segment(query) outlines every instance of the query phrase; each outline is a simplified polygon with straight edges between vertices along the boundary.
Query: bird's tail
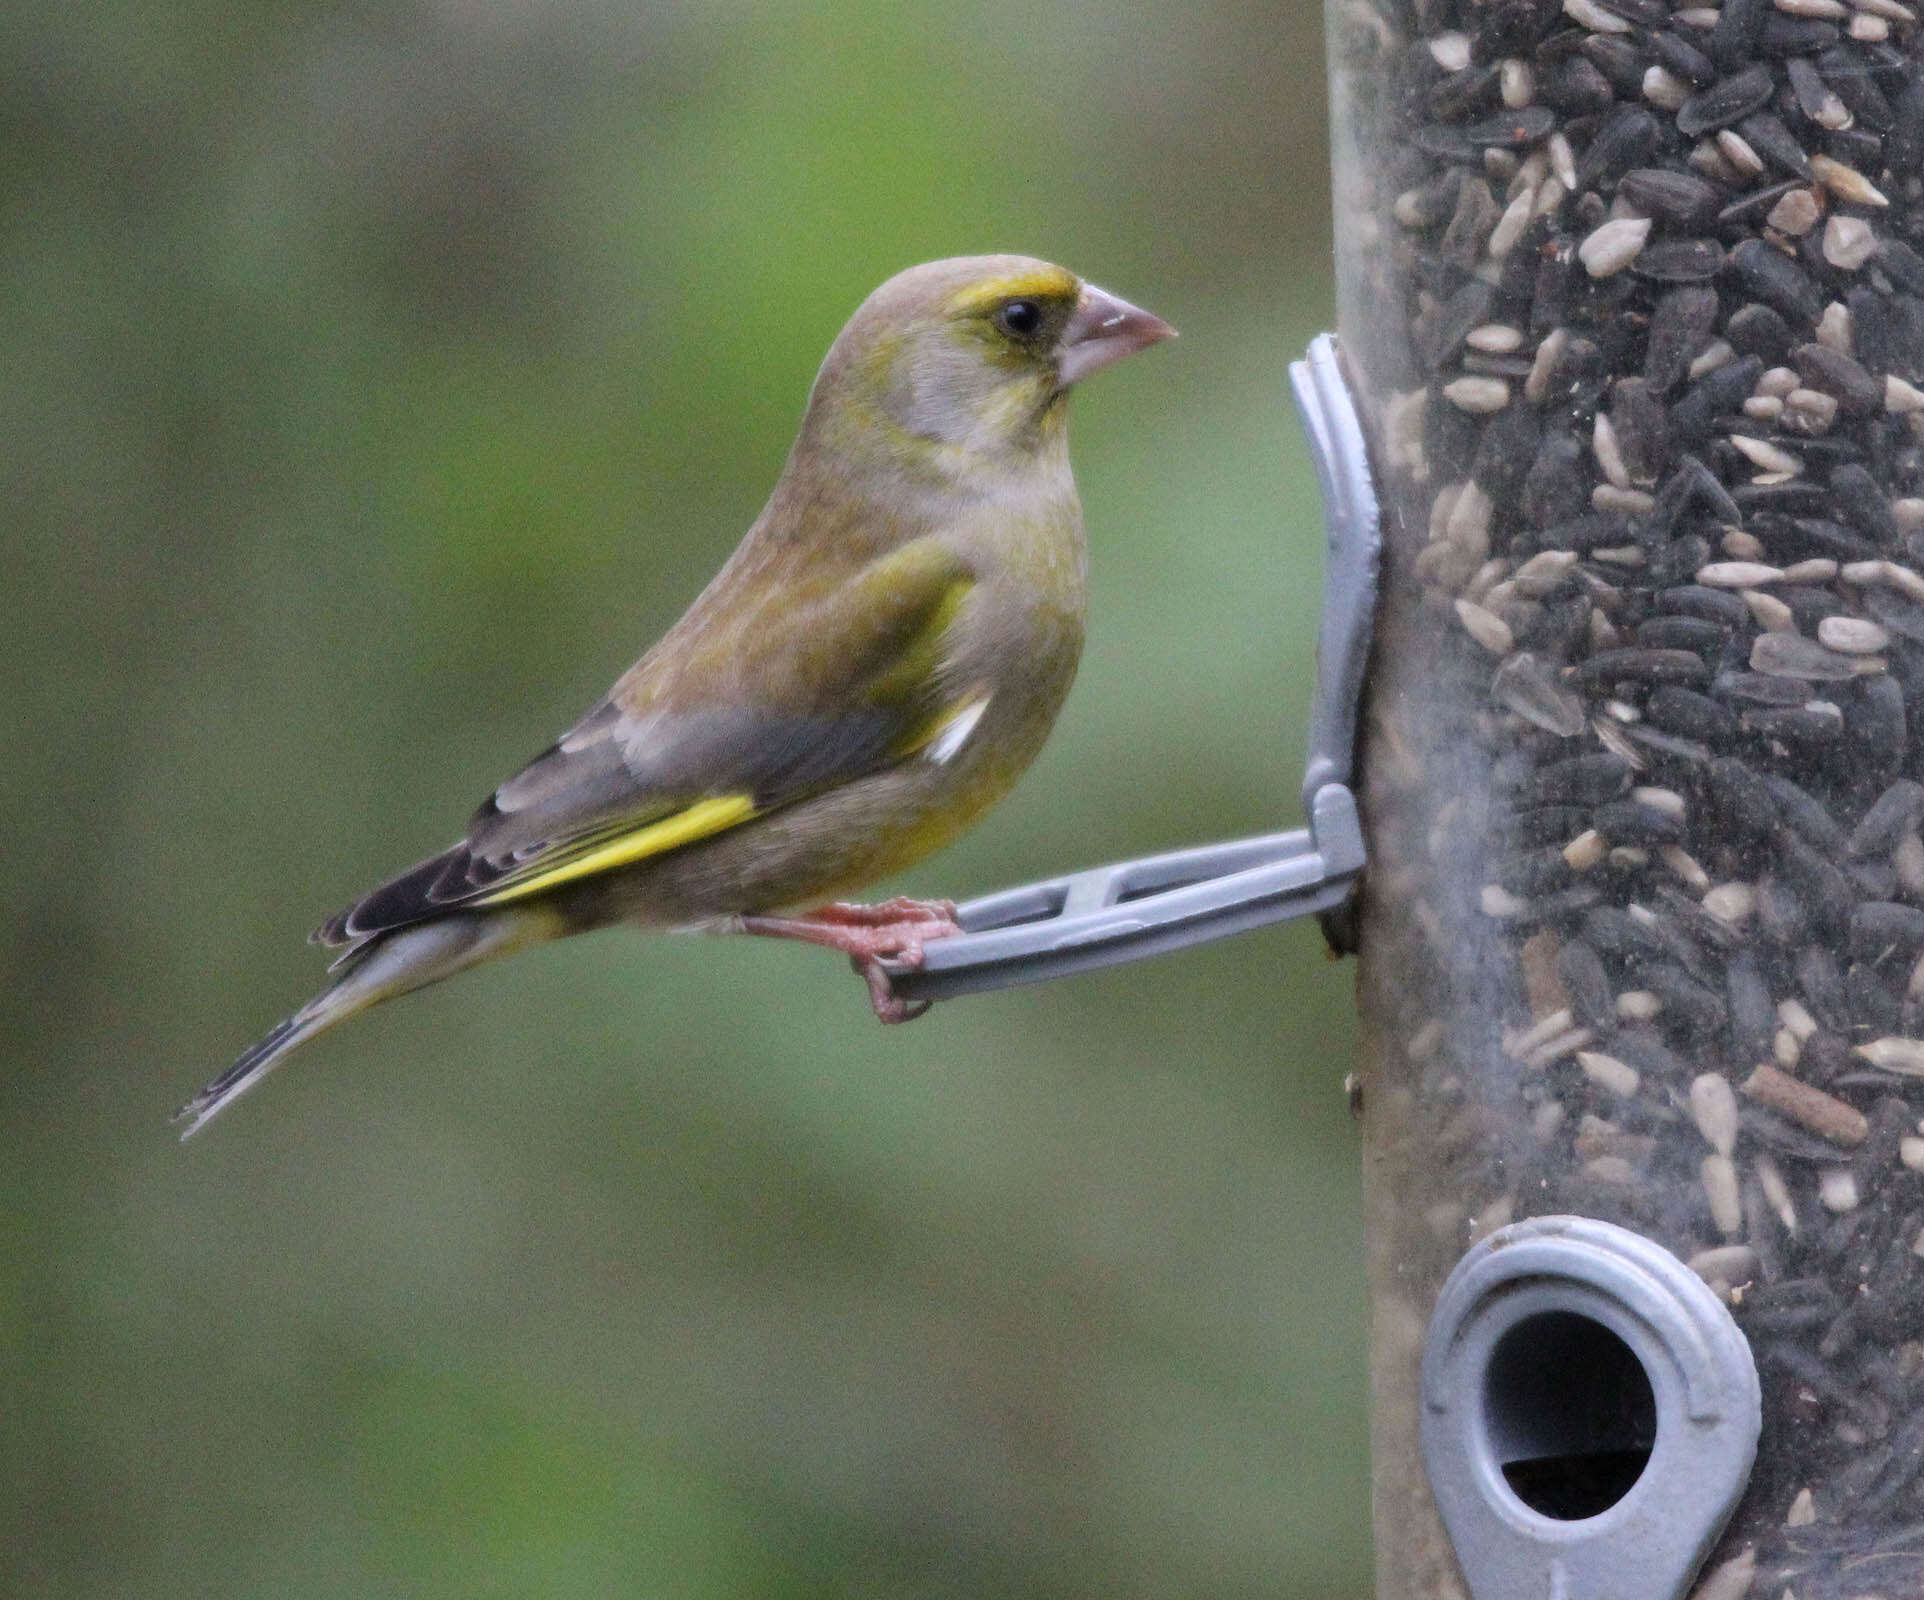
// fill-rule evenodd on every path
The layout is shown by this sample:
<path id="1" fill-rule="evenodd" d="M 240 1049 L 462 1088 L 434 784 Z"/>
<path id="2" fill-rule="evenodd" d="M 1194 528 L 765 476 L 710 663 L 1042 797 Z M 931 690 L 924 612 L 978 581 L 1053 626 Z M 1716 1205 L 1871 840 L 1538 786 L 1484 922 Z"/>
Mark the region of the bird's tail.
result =
<path id="1" fill-rule="evenodd" d="M 175 1114 L 185 1140 L 261 1080 L 293 1049 L 345 1020 L 381 1002 L 432 984 L 488 959 L 559 934 L 562 929 L 555 914 L 537 906 L 452 915 L 383 933 L 349 955 L 328 987 L 246 1049 L 232 1065 Z"/>

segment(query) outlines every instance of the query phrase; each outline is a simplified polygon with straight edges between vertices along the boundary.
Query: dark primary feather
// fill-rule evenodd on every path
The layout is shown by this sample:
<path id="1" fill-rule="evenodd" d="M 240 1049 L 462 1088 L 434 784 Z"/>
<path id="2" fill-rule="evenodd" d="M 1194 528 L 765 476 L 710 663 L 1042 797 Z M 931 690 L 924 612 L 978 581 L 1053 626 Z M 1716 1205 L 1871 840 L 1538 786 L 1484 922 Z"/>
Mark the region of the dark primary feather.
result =
<path id="1" fill-rule="evenodd" d="M 625 771 L 623 805 L 605 803 L 615 794 L 595 766 L 614 745 L 597 746 L 593 755 L 553 747 L 533 764 L 551 784 L 583 765 L 582 805 L 569 807 L 563 794 L 526 810 L 515 809 L 499 790 L 476 811 L 463 841 L 385 883 L 329 921 L 316 935 L 320 943 L 338 945 L 461 907 L 554 865 L 567 851 L 646 827 L 707 796 L 737 794 L 751 798 L 760 813 L 887 764 L 901 735 L 899 719 L 873 712 L 834 719 L 759 719 L 731 709 L 679 719 L 673 730 L 657 730 L 646 755 Z"/>
<path id="2" fill-rule="evenodd" d="M 461 842 L 386 882 L 329 920 L 314 935 L 321 944 L 358 945 L 374 935 L 462 908 L 551 869 L 579 852 L 666 819 L 705 798 L 742 795 L 760 814 L 901 759 L 942 704 L 940 638 L 971 582 L 953 554 L 918 541 L 864 567 L 836 593 L 814 602 L 804 629 L 758 630 L 736 641 L 728 703 L 691 703 L 669 659 L 651 680 L 650 670 L 677 642 L 672 633 L 597 707 L 478 807 Z"/>
<path id="3" fill-rule="evenodd" d="M 224 1071 L 204 1088 L 177 1114 L 182 1118 L 198 1116 L 203 1108 L 220 1104 L 263 1063 L 273 1058 L 291 1038 L 301 1030 L 298 1017 L 291 1016 L 284 1019 L 251 1045 Z"/>

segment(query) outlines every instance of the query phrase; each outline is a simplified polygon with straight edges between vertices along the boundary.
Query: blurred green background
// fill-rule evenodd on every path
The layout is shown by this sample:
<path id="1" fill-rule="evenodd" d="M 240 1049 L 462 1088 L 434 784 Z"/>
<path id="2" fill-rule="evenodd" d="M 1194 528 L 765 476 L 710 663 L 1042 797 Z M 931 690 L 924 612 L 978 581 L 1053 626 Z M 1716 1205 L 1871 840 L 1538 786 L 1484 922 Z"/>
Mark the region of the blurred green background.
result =
<path id="1" fill-rule="evenodd" d="M 171 1109 L 319 980 L 305 931 L 353 892 L 445 842 L 492 784 L 566 725 L 689 600 L 760 506 L 825 346 L 870 287 L 917 259 L 1004 248 L 1051 256 L 1169 317 L 1185 337 L 1091 384 L 1073 428 L 1094 559 L 1093 637 L 1076 694 L 1038 769 L 974 837 L 895 887 L 958 896 L 1134 853 L 1295 823 L 1319 566 L 1316 496 L 1286 397 L 1285 364 L 1331 316 L 1321 54 L 1314 8 L 1231 0 L 1159 8 L 334 0 L 316 4 L 38 3 L 0 9 L 0 520 L 5 560 L 4 1116 L 0 1168 L 0 1592 L 10 1596 L 1359 1596 L 1368 1586 L 1357 1143 L 1342 1109 L 1352 981 L 1303 926 L 1105 975 L 942 1006 L 912 1029 L 881 1030 L 840 960 L 802 947 L 606 935 L 542 950 L 380 1011 L 320 1044 L 191 1147 L 170 1137 Z"/>

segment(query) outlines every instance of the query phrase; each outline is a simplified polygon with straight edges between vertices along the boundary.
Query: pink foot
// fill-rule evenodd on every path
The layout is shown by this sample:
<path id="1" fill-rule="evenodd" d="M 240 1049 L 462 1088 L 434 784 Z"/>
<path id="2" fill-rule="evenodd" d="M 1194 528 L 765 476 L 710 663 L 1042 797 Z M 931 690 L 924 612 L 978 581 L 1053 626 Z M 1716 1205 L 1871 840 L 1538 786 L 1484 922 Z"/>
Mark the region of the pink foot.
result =
<path id="1" fill-rule="evenodd" d="M 956 902 L 949 900 L 921 900 L 905 897 L 896 897 L 887 901 L 874 904 L 832 902 L 807 913 L 804 920 L 850 927 L 885 927 L 904 924 L 920 924 L 940 926 L 945 934 L 962 931 L 956 921 Z"/>
<path id="2" fill-rule="evenodd" d="M 743 916 L 741 930 L 752 935 L 794 939 L 837 950 L 849 956 L 852 968 L 864 979 L 875 1014 L 885 1024 L 906 1022 L 927 1013 L 932 1001 L 907 1001 L 893 992 L 883 961 L 892 959 L 912 968 L 922 964 L 926 942 L 962 932 L 953 902 L 897 898 L 874 906 L 836 903 L 798 917 Z"/>

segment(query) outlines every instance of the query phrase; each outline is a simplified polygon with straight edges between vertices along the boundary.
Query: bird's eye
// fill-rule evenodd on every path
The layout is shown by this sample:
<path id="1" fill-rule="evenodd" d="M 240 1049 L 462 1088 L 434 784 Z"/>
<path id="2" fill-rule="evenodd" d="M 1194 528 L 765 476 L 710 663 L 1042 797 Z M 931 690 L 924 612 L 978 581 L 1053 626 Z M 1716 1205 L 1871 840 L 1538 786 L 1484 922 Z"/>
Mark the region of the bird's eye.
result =
<path id="1" fill-rule="evenodd" d="M 1018 339 L 1032 338 L 1040 328 L 1043 320 L 1041 308 L 1032 300 L 1017 299 L 1004 304 L 996 313 L 996 322 L 1004 332 Z"/>

